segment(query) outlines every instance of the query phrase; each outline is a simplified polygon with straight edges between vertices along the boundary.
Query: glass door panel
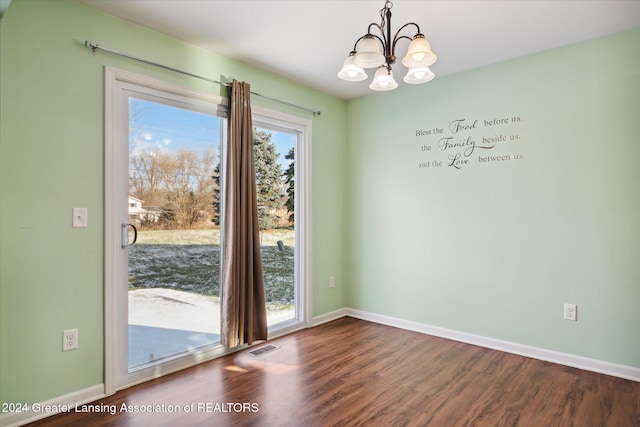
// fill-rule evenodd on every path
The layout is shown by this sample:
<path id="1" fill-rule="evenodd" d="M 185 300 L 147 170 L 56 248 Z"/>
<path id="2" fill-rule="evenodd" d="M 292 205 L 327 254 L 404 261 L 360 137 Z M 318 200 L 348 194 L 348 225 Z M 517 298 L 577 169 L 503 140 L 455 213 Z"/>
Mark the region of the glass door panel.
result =
<path id="1" fill-rule="evenodd" d="M 297 134 L 264 127 L 254 127 L 254 148 L 256 171 L 257 196 L 265 295 L 269 328 L 298 318 L 296 299 L 298 295 L 296 283 L 295 212 L 295 149 Z"/>
<path id="2" fill-rule="evenodd" d="M 219 185 L 221 128 L 223 120 L 217 116 L 146 99 L 129 97 L 128 222 L 137 229 L 137 241 L 128 247 L 128 369 L 132 371 L 174 358 L 219 343 L 220 325 L 220 274 Z M 131 235 L 135 229 L 129 226 Z"/>

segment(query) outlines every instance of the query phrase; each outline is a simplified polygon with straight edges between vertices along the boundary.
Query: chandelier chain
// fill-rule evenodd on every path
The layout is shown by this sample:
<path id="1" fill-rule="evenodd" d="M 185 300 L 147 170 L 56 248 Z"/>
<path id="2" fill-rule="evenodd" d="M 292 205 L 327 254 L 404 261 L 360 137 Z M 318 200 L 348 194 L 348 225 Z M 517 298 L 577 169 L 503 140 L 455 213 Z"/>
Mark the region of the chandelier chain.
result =
<path id="1" fill-rule="evenodd" d="M 389 0 L 386 0 L 383 9 L 381 9 L 379 13 L 381 18 L 380 29 L 383 35 L 385 34 L 386 20 L 386 11 L 391 9 L 393 7 L 393 3 Z"/>

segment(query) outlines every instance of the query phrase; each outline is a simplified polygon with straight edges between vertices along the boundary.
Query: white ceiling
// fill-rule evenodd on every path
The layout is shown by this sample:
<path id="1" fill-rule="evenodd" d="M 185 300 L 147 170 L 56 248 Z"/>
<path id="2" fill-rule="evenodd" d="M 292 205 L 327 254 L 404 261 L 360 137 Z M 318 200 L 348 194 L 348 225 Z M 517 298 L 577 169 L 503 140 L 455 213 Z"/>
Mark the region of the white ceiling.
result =
<path id="1" fill-rule="evenodd" d="M 371 80 L 346 83 L 335 76 L 356 40 L 365 33 L 370 22 L 380 23 L 379 11 L 384 6 L 384 0 L 282 0 L 278 1 L 264 0 L 78 0 L 79 2 L 138 24 L 315 88 L 341 98 L 348 99 L 370 93 L 368 86 Z M 408 22 L 417 22 L 439 59 L 431 68 L 437 77 L 633 28 L 640 27 L 640 0 L 441 0 L 427 1 L 395 0 L 393 5 L 392 33 Z M 407 70 L 398 62 L 394 67 L 394 74 L 399 83 Z M 398 49 L 400 59 L 406 50 L 405 41 L 400 41 Z M 102 40 L 89 40 L 99 44 Z"/>

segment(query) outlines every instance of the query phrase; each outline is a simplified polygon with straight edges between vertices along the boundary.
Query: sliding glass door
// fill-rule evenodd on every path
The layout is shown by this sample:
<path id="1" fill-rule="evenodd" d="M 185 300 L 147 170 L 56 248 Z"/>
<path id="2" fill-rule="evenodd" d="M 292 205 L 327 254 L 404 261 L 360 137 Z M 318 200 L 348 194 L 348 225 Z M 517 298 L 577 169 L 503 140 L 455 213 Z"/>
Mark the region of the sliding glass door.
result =
<path id="1" fill-rule="evenodd" d="M 220 345 L 220 305 L 222 217 L 224 198 L 224 157 L 227 125 L 225 99 L 114 69 L 107 69 L 106 184 L 106 249 L 105 253 L 106 309 L 105 347 L 107 364 L 106 393 L 224 354 L 230 350 Z M 309 209 L 310 179 L 309 122 L 256 107 L 254 111 L 254 140 L 261 247 L 270 338 L 303 327 L 308 323 L 310 274 L 308 267 L 310 258 Z"/>

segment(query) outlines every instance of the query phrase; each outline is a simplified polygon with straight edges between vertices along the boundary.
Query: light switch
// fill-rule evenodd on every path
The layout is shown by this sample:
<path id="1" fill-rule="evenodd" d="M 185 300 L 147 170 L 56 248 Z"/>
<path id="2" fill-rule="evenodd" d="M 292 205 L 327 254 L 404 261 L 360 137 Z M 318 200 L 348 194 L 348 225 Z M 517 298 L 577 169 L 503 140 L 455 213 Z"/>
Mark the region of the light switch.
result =
<path id="1" fill-rule="evenodd" d="M 72 213 L 73 211 L 72 227 L 75 228 L 86 228 L 87 226 L 87 208 L 73 208 Z"/>

